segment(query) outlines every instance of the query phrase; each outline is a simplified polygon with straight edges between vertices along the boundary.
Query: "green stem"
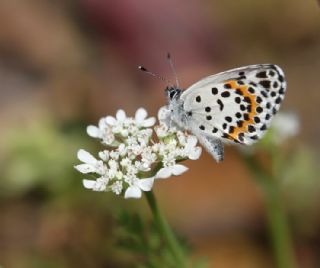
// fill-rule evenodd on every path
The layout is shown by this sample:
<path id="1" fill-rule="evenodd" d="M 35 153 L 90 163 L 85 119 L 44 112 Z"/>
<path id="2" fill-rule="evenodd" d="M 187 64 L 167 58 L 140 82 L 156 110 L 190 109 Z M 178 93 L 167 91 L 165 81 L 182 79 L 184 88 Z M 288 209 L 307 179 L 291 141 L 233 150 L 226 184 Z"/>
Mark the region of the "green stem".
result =
<path id="1" fill-rule="evenodd" d="M 161 213 L 158 206 L 154 195 L 152 191 L 148 192 L 145 192 L 146 197 L 151 210 L 158 228 L 166 243 L 177 263 L 175 267 L 179 268 L 183 268 L 187 267 L 186 262 L 185 256 L 181 247 L 174 234 L 169 225 Z"/>
<path id="2" fill-rule="evenodd" d="M 255 177 L 262 189 L 265 196 L 265 201 L 268 224 L 276 265 L 277 268 L 293 268 L 297 267 L 294 258 L 292 241 L 290 235 L 289 226 L 282 200 L 277 179 L 272 176 L 273 175 L 268 176 L 257 160 L 251 156 L 246 157 L 246 162 L 248 166 L 255 176 Z"/>

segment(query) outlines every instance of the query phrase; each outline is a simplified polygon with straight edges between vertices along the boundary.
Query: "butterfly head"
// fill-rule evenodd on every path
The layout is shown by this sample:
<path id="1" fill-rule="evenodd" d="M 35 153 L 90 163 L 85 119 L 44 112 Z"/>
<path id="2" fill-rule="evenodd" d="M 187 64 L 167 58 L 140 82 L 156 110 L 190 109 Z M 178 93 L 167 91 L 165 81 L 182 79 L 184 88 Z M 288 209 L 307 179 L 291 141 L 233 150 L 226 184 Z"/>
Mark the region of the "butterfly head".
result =
<path id="1" fill-rule="evenodd" d="M 182 90 L 176 87 L 172 86 L 167 86 L 169 87 L 166 87 L 165 91 L 167 98 L 171 101 L 175 99 L 178 99 L 180 97 Z"/>

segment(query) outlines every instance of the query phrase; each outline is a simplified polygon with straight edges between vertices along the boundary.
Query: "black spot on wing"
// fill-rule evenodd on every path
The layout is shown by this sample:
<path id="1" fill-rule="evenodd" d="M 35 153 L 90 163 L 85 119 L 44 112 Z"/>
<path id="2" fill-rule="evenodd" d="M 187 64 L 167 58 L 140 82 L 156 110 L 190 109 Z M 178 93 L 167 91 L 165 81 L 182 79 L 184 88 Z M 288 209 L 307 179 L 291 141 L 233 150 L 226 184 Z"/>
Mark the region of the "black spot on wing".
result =
<path id="1" fill-rule="evenodd" d="M 263 80 L 259 82 L 260 85 L 267 89 L 271 88 L 270 87 L 270 81 L 268 80 Z"/>
<path id="2" fill-rule="evenodd" d="M 232 122 L 232 118 L 230 116 L 226 116 L 225 119 L 227 122 L 231 123 Z"/>
<path id="3" fill-rule="evenodd" d="M 238 112 L 234 115 L 238 118 L 241 118 L 242 116 L 243 115 L 239 112 Z"/>
<path id="4" fill-rule="evenodd" d="M 225 91 L 221 93 L 221 96 L 225 98 L 230 97 L 230 92 L 229 91 Z"/>
<path id="5" fill-rule="evenodd" d="M 224 107 L 224 106 L 223 102 L 219 99 L 218 98 L 217 103 L 218 103 L 220 107 L 220 111 L 222 111 Z"/>
<path id="6" fill-rule="evenodd" d="M 215 95 L 218 93 L 218 89 L 214 87 L 213 89 L 212 87 L 212 94 Z"/>
<path id="7" fill-rule="evenodd" d="M 256 74 L 257 79 L 258 78 L 267 78 L 267 74 L 266 71 L 262 71 Z"/>
<path id="8" fill-rule="evenodd" d="M 267 128 L 266 124 L 265 124 L 259 129 L 262 131 L 266 130 Z"/>
<path id="9" fill-rule="evenodd" d="M 279 96 L 275 101 L 276 104 L 280 104 L 282 101 L 282 100 Z"/>

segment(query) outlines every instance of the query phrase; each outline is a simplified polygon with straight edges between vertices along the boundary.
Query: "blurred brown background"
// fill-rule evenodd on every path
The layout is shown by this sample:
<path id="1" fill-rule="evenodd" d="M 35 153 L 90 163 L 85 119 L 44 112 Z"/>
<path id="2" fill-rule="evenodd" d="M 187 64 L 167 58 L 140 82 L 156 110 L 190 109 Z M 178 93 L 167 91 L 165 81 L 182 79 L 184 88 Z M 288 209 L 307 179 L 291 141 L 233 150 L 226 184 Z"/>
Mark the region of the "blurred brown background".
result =
<path id="1" fill-rule="evenodd" d="M 77 162 L 76 151 L 80 148 L 90 149 L 98 146 L 85 134 L 85 125 L 96 123 L 101 116 L 114 113 L 121 107 L 130 115 L 139 107 L 145 107 L 153 116 L 165 102 L 163 83 L 138 71 L 137 66 L 143 64 L 153 71 L 174 80 L 165 56 L 169 50 L 172 54 L 181 84 L 185 88 L 204 76 L 239 66 L 260 63 L 276 63 L 284 69 L 288 82 L 288 91 L 282 109 L 298 113 L 301 127 L 299 136 L 288 146 L 298 146 L 302 157 L 297 160 L 303 167 L 297 180 L 284 183 L 284 188 L 296 252 L 301 267 L 320 267 L 320 232 L 319 173 L 314 171 L 318 161 L 320 127 L 319 121 L 320 90 L 318 81 L 320 66 L 320 11 L 317 1 L 282 0 L 256 1 L 251 0 L 228 1 L 183 0 L 146 1 L 71 0 L 49 1 L 32 0 L 28 1 L 0 1 L 0 183 L 0 265 L 7 267 L 132 267 L 115 248 L 111 235 L 115 227 L 112 215 L 120 207 L 127 207 L 135 211 L 148 212 L 144 199 L 123 201 L 111 194 L 92 193 L 82 188 L 81 175 L 72 169 Z M 199 161 L 187 163 L 191 170 L 183 176 L 156 183 L 155 191 L 163 208 L 176 229 L 191 241 L 196 255 L 208 257 L 213 268 L 238 267 L 273 267 L 271 251 L 266 231 L 264 205 L 260 191 L 241 162 L 234 148 L 228 146 L 224 163 L 218 165 L 205 152 Z"/>

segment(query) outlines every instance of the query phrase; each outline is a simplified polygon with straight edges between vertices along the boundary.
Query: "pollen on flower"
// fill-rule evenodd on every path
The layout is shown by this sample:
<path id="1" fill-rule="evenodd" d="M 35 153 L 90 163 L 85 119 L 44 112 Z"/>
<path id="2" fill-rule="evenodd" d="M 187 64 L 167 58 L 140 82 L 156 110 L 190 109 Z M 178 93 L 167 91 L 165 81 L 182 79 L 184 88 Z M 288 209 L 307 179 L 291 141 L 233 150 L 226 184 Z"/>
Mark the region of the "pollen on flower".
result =
<path id="1" fill-rule="evenodd" d="M 160 124 L 152 128 L 156 121 L 154 117 L 147 118 L 147 113 L 145 109 L 141 108 L 136 111 L 135 117 L 127 117 L 124 111 L 120 110 L 116 113 L 116 117 L 108 116 L 100 119 L 98 126 L 91 125 L 87 127 L 87 131 L 88 135 L 99 140 L 103 147 L 98 154 L 98 159 L 84 150 L 79 150 L 78 157 L 82 164 L 74 166 L 80 173 L 93 175 L 93 179 L 84 179 L 83 184 L 85 188 L 95 191 L 110 191 L 118 195 L 124 195 L 125 198 L 140 198 L 143 191 L 150 191 L 153 185 L 154 180 L 167 178 L 173 175 L 177 176 L 188 170 L 184 165 L 177 164 L 177 160 L 181 160 L 190 159 L 195 160 L 199 158 L 201 153 L 201 148 L 197 146 L 197 140 L 194 136 L 184 133 L 177 128 L 167 123 L 162 114 L 159 118 Z"/>

